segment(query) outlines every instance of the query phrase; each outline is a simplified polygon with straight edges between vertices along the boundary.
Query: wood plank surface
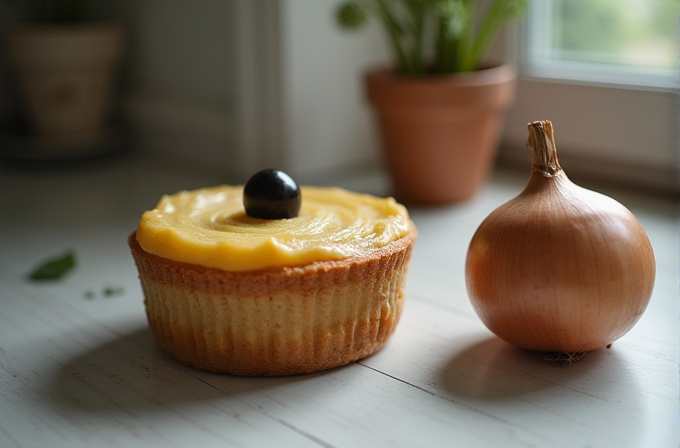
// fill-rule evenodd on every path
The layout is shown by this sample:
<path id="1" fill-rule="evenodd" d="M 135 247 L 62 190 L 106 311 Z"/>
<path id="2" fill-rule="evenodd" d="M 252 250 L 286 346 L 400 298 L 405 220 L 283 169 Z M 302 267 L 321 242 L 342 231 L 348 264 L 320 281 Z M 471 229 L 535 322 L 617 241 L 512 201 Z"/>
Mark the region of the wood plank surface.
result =
<path id="1" fill-rule="evenodd" d="M 636 327 L 612 346 L 590 352 L 578 363 L 566 366 L 549 365 L 540 354 L 516 349 L 490 334 L 473 311 L 465 291 L 463 266 L 467 245 L 476 227 L 489 212 L 518 193 L 525 182 L 524 174 L 500 171 L 475 199 L 455 206 L 410 210 L 420 233 L 409 273 L 404 314 L 392 339 L 380 353 L 350 365 L 314 374 L 275 378 L 247 378 L 203 372 L 174 362 L 158 349 L 147 327 L 137 273 L 124 241 L 144 209 L 153 205 L 161 193 L 218 183 L 215 179 L 178 170 L 153 170 L 133 159 L 93 170 L 64 173 L 3 170 L 0 188 L 13 193 L 0 198 L 0 210 L 12 210 L 0 218 L 0 447 L 188 447 L 453 447 L 677 447 L 679 406 L 678 237 L 677 203 L 622 193 L 620 198 L 639 218 L 652 240 L 658 264 L 657 282 L 650 306 Z M 24 276 L 40 260 L 70 248 L 77 253 L 79 267 L 62 281 L 35 284 Z M 351 188 L 361 184 L 349 178 L 344 181 Z"/>

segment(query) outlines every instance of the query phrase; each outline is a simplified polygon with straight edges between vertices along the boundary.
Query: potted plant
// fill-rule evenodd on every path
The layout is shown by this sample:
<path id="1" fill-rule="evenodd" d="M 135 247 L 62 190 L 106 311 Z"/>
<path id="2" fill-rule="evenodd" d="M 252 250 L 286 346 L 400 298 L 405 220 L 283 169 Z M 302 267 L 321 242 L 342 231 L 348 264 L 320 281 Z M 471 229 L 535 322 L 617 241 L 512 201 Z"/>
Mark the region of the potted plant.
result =
<path id="1" fill-rule="evenodd" d="M 403 202 L 415 204 L 431 204 L 456 202 L 471 197 L 485 181 L 493 165 L 506 110 L 513 100 L 516 75 L 510 64 L 483 59 L 488 47 L 501 29 L 524 12 L 526 0 L 491 0 L 484 2 L 477 0 L 349 0 L 338 6 L 336 18 L 341 27 L 350 30 L 360 29 L 371 17 L 377 18 L 388 36 L 395 59 L 393 66 L 371 69 L 366 74 L 365 81 L 368 98 L 376 112 L 387 166 L 393 182 L 395 196 Z"/>
<path id="2" fill-rule="evenodd" d="M 22 22 L 10 26 L 5 34 L 5 53 L 16 77 L 25 124 L 32 139 L 40 143 L 39 148 L 54 152 L 55 157 L 61 152 L 71 154 L 79 147 L 90 147 L 105 135 L 109 126 L 112 104 L 112 90 L 115 84 L 116 73 L 123 54 L 124 32 L 121 24 L 95 21 L 92 14 L 93 0 L 9 0 L 23 17 Z"/>

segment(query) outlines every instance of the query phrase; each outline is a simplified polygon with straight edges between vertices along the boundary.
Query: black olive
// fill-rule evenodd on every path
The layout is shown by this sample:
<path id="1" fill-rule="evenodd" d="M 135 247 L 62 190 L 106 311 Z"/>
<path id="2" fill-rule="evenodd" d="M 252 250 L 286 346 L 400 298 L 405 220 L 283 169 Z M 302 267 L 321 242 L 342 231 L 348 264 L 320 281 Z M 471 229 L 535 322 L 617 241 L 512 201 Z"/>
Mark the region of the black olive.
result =
<path id="1" fill-rule="evenodd" d="M 301 193 L 298 184 L 286 173 L 276 169 L 265 169 L 256 173 L 249 179 L 244 188 L 243 201 L 247 215 L 253 217 L 263 219 L 287 219 L 297 217 L 301 206 Z"/>

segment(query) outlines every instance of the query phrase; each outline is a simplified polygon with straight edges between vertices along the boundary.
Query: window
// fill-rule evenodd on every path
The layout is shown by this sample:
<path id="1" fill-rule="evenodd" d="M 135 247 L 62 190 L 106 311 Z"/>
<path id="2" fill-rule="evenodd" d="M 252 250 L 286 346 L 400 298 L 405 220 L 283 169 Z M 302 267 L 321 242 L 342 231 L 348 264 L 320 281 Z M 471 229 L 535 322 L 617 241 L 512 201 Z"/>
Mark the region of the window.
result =
<path id="1" fill-rule="evenodd" d="M 500 157 L 507 162 L 526 165 L 528 156 L 525 146 L 527 122 L 538 120 L 553 120 L 561 164 L 573 178 L 607 180 L 636 188 L 678 193 L 678 68 L 678 20 L 679 0 L 531 0 L 526 19 L 518 28 L 507 57 L 515 61 L 520 73 L 515 103 L 507 115 Z"/>
<path id="2" fill-rule="evenodd" d="M 542 0 L 532 2 L 528 14 L 528 23 L 525 58 L 525 65 L 529 73 L 539 77 L 556 78 L 664 88 L 675 88 L 678 84 L 677 22 L 680 11 L 680 2 L 676 0 Z"/>

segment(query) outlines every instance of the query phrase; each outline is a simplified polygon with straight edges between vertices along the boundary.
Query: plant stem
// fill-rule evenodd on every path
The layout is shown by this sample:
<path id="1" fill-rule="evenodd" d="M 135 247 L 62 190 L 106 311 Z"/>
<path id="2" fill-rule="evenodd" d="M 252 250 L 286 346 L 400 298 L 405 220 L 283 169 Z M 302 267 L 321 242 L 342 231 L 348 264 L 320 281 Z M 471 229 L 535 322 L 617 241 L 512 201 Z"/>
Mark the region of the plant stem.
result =
<path id="1" fill-rule="evenodd" d="M 482 54 L 483 54 L 503 22 L 505 4 L 503 3 L 508 0 L 495 0 L 485 17 L 479 29 L 476 39 L 471 39 L 468 46 L 466 46 L 468 50 L 465 54 L 459 66 L 460 71 L 470 71 L 474 70 Z"/>
<path id="2" fill-rule="evenodd" d="M 448 25 L 445 18 L 440 18 L 437 22 L 436 27 L 435 57 L 434 70 L 437 73 L 447 73 L 449 66 L 449 56 L 455 53 L 455 48 L 450 48 L 450 44 L 447 31 Z"/>
<path id="3" fill-rule="evenodd" d="M 425 8 L 422 2 L 414 2 L 407 2 L 407 6 L 410 11 L 410 16 L 412 17 L 413 37 L 414 38 L 411 65 L 414 74 L 423 74 L 425 70 L 423 58 L 424 37 L 425 21 Z"/>
<path id="4" fill-rule="evenodd" d="M 474 14 L 474 7 L 473 0 L 463 0 L 463 2 L 465 13 L 468 17 L 465 21 L 465 26 L 457 40 L 457 48 L 455 60 L 451 69 L 456 72 L 471 71 L 465 69 L 465 61 L 469 60 L 473 39 L 474 41 L 474 23 L 475 19 Z"/>
<path id="5" fill-rule="evenodd" d="M 410 62 L 406 56 L 402 44 L 402 31 L 400 26 L 383 0 L 376 0 L 378 7 L 378 12 L 387 32 L 389 36 L 401 71 L 408 74 L 412 73 Z"/>

